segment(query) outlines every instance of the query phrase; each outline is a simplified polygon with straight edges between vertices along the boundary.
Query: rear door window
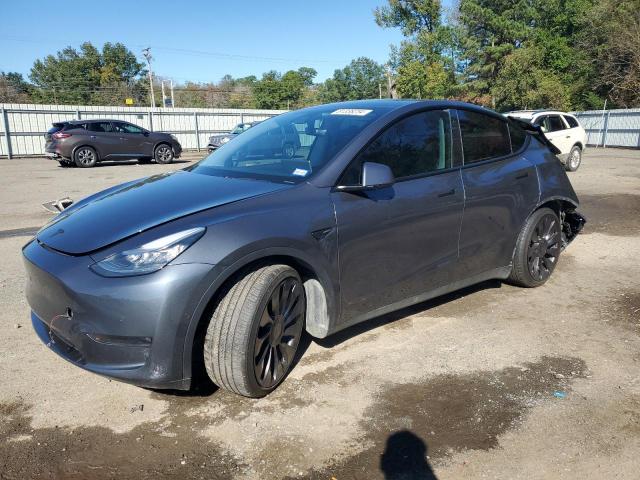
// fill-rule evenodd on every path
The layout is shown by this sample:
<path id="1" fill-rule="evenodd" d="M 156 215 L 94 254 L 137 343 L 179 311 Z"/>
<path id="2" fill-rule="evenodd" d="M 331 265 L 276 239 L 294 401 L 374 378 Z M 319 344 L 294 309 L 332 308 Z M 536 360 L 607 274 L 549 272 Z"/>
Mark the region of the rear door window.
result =
<path id="1" fill-rule="evenodd" d="M 464 163 L 468 164 L 508 155 L 512 152 L 508 126 L 506 121 L 491 115 L 463 110 L 458 110 L 458 115 L 462 138 L 464 159 Z"/>
<path id="2" fill-rule="evenodd" d="M 551 115 L 546 118 L 544 126 L 548 132 L 560 131 L 566 129 L 566 127 L 564 123 L 559 115 Z"/>
<path id="3" fill-rule="evenodd" d="M 93 122 L 88 124 L 88 130 L 94 132 L 99 132 L 106 133 L 111 132 L 113 131 L 112 127 L 111 122 Z"/>

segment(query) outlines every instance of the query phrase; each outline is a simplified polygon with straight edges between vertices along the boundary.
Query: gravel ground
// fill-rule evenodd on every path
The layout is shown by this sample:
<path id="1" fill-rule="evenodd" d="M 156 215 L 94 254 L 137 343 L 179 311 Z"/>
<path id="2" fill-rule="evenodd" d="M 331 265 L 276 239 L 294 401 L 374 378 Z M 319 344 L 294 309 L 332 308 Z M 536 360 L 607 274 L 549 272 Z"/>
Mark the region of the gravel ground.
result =
<path id="1" fill-rule="evenodd" d="M 280 388 L 266 399 L 248 401 L 205 384 L 191 394 L 151 391 L 104 379 L 68 364 L 42 345 L 31 330 L 24 294 L 20 249 L 31 234 L 50 217 L 40 204 L 67 195 L 75 199 L 117 183 L 186 165 L 110 164 L 87 170 L 58 168 L 58 163 L 39 158 L 0 161 L 0 246 L 5 253 L 0 273 L 0 478 L 95 478 L 190 478 L 439 479 L 638 478 L 640 434 L 640 151 L 589 150 L 579 171 L 570 175 L 590 223 L 564 254 L 551 280 L 542 288 L 526 290 L 495 282 L 488 282 L 360 325 L 322 341 L 305 340 L 302 361 Z"/>

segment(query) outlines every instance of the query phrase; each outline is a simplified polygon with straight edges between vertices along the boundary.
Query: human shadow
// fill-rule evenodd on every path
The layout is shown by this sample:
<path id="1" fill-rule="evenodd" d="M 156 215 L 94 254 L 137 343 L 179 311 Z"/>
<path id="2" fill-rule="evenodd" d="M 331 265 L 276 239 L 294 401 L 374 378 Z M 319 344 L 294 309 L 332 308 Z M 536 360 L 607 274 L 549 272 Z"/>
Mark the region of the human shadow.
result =
<path id="1" fill-rule="evenodd" d="M 438 480 L 427 460 L 427 446 L 423 440 L 413 433 L 407 430 L 403 430 L 394 433 L 388 437 L 386 444 L 385 449 L 380 458 L 380 470 L 383 472 L 385 480 Z"/>
<path id="2" fill-rule="evenodd" d="M 436 307 L 481 291 L 489 289 L 498 289 L 502 287 L 502 282 L 498 280 L 489 280 L 426 301 L 359 323 L 329 336 L 323 339 L 313 339 L 314 342 L 324 348 L 332 348 L 352 338 L 384 325 L 392 323 L 406 317 L 420 313 Z"/>

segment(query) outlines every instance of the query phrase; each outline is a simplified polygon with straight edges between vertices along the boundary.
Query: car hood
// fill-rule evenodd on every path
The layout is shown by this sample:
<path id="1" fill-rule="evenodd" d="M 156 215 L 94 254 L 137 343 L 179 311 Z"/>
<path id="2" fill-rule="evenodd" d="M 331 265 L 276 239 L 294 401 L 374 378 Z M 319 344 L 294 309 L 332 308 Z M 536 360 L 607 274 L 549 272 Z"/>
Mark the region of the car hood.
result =
<path id="1" fill-rule="evenodd" d="M 64 211 L 36 235 L 38 241 L 56 250 L 73 255 L 88 254 L 155 226 L 201 211 L 233 202 L 292 187 L 288 185 L 256 180 L 219 177 L 183 171 L 177 171 L 171 173 L 156 175 L 106 190 L 100 194 L 95 195 Z"/>

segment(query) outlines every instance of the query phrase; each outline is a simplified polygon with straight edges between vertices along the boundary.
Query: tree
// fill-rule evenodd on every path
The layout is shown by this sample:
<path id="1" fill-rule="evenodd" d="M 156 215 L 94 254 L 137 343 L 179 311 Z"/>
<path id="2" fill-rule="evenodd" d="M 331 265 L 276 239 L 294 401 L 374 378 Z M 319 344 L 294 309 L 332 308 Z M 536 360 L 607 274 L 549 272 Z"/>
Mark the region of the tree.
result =
<path id="1" fill-rule="evenodd" d="M 383 66 L 368 58 L 364 57 L 360 57 L 353 60 L 346 66 L 342 69 L 335 70 L 333 77 L 325 81 L 320 93 L 320 98 L 325 102 L 333 102 L 350 100 L 378 98 L 380 94 L 380 89 L 383 84 L 386 92 L 386 84 L 385 71 Z"/>
<path id="2" fill-rule="evenodd" d="M 30 78 L 34 85 L 34 96 L 36 100 L 46 103 L 79 104 L 122 104 L 127 96 L 133 97 L 142 102 L 146 95 L 146 87 L 144 80 L 145 71 L 142 63 L 138 62 L 134 54 L 121 44 L 105 43 L 101 52 L 89 42 L 84 42 L 78 51 L 71 47 L 67 47 L 55 55 L 49 55 L 43 59 L 35 61 L 30 74 Z"/>
<path id="3" fill-rule="evenodd" d="M 491 92 L 497 103 L 503 110 L 550 108 L 560 110 L 569 110 L 571 106 L 570 89 L 557 75 L 543 67 L 544 52 L 540 49 L 535 47 L 524 47 L 516 50 L 505 58 L 502 66 L 491 88 Z"/>
<path id="4" fill-rule="evenodd" d="M 0 103 L 31 103 L 31 86 L 23 78 L 22 74 L 15 72 L 7 72 L 9 73 L 0 72 Z"/>
<path id="5" fill-rule="evenodd" d="M 263 74 L 262 79 L 253 83 L 252 89 L 255 100 L 255 104 L 259 108 L 275 109 L 286 108 L 294 108 L 302 106 L 301 102 L 304 97 L 304 93 L 312 84 L 313 78 L 318 74 L 314 69 L 307 67 L 302 67 L 296 71 L 291 70 L 283 74 L 273 70 Z"/>
<path id="6" fill-rule="evenodd" d="M 626 0 L 622 1 L 606 0 L 598 3 L 586 20 L 584 29 L 578 43 L 582 50 L 587 52 L 598 75 L 592 77 L 594 91 L 601 97 L 609 98 L 613 105 L 628 108 L 640 106 L 640 3 L 636 0 Z"/>
<path id="7" fill-rule="evenodd" d="M 439 98 L 449 96 L 453 90 L 456 80 L 455 76 L 456 62 L 454 52 L 454 33 L 451 27 L 443 23 L 443 12 L 440 0 L 388 0 L 388 5 L 376 9 L 374 13 L 377 24 L 385 28 L 400 28 L 406 39 L 397 47 L 392 49 L 390 64 L 394 71 L 397 90 L 400 97 L 419 98 Z"/>

